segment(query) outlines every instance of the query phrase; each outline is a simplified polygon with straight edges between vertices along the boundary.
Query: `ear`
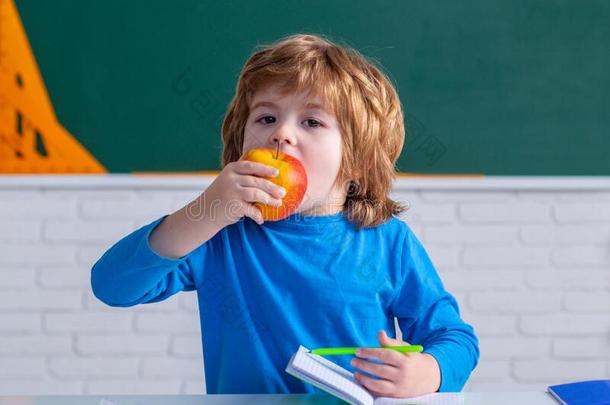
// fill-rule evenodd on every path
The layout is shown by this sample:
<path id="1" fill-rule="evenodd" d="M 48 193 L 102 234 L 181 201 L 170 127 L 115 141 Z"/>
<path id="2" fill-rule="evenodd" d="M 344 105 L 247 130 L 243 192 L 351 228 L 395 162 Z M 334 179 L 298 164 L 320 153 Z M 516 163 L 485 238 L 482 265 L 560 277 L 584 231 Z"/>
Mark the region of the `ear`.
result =
<path id="1" fill-rule="evenodd" d="M 354 180 L 349 180 L 347 188 L 347 197 L 352 197 L 357 196 L 360 190 L 360 186 L 358 182 Z"/>

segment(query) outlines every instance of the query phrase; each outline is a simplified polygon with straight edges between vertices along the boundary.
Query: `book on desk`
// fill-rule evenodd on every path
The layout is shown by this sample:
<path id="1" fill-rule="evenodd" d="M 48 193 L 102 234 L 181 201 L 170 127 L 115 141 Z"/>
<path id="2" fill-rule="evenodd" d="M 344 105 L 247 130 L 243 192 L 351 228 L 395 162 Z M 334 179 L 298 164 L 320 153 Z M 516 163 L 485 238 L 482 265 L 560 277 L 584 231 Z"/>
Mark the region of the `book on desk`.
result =
<path id="1" fill-rule="evenodd" d="M 351 372 L 319 355 L 310 353 L 309 349 L 301 345 L 291 358 L 286 368 L 286 372 L 331 394 L 351 404 L 358 405 L 392 405 L 397 404 L 430 405 L 464 405 L 463 395 L 457 393 L 438 393 L 408 398 L 395 398 L 375 396 L 356 380 Z"/>
<path id="2" fill-rule="evenodd" d="M 610 405 L 610 380 L 590 380 L 549 386 L 547 390 L 561 405 Z"/>

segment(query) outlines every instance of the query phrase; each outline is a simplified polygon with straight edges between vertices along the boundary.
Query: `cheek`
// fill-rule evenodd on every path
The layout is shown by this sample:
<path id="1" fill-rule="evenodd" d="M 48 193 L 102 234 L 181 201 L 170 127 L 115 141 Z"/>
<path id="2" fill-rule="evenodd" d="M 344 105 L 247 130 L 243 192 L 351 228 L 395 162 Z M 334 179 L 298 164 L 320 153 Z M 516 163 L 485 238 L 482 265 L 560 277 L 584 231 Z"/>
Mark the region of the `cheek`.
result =
<path id="1" fill-rule="evenodd" d="M 328 144 L 322 145 L 318 144 L 317 147 L 309 149 L 306 155 L 303 156 L 305 168 L 306 168 L 310 182 L 312 186 L 311 190 L 324 192 L 328 192 L 332 186 L 339 171 L 341 160 L 341 146 L 340 142 L 333 142 Z"/>
<path id="2" fill-rule="evenodd" d="M 244 132 L 243 145 L 242 151 L 245 151 L 251 148 L 253 136 L 251 127 L 247 124 L 244 128 Z"/>

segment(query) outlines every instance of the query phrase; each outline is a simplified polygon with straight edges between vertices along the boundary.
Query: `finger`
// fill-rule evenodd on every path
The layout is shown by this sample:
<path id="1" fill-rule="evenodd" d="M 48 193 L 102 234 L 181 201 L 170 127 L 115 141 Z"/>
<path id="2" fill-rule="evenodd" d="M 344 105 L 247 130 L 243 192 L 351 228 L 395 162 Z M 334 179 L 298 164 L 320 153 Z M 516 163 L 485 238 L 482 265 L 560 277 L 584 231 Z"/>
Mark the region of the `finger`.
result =
<path id="1" fill-rule="evenodd" d="M 356 355 L 361 358 L 378 359 L 384 363 L 392 365 L 397 367 L 401 366 L 404 361 L 404 354 L 401 353 L 394 350 L 382 348 L 362 348 L 357 351 Z"/>
<path id="2" fill-rule="evenodd" d="M 380 330 L 380 331 L 377 336 L 379 341 L 382 346 L 398 346 L 409 345 L 409 343 L 397 339 L 391 338 L 389 337 L 385 331 L 386 330 Z"/>
<path id="3" fill-rule="evenodd" d="M 356 380 L 369 390 L 375 392 L 376 395 L 388 395 L 394 391 L 395 385 L 393 382 L 383 379 L 378 379 L 372 378 L 358 372 L 357 371 L 354 375 Z"/>
<path id="4" fill-rule="evenodd" d="M 264 221 L 261 211 L 253 204 L 248 203 L 244 203 L 244 215 L 254 220 L 257 224 L 261 225 Z"/>
<path id="5" fill-rule="evenodd" d="M 277 199 L 270 195 L 266 192 L 258 188 L 250 187 L 242 188 L 242 195 L 244 200 L 251 203 L 258 202 L 269 205 L 275 206 L 279 206 L 283 203 L 281 199 Z"/>
<path id="6" fill-rule="evenodd" d="M 277 169 L 269 165 L 264 164 L 259 162 L 245 161 L 238 161 L 234 163 L 234 169 L 236 173 L 244 175 L 252 175 L 266 177 L 276 177 L 275 172 Z"/>
<path id="7" fill-rule="evenodd" d="M 386 330 L 380 330 L 378 334 L 378 341 L 379 339 L 381 345 L 384 346 L 410 346 L 409 342 L 402 341 L 398 339 L 390 338 L 385 331 Z M 413 355 L 413 353 L 402 353 L 398 352 L 403 356 L 405 356 L 409 357 Z"/>
<path id="8" fill-rule="evenodd" d="M 266 179 L 259 177 L 248 175 L 241 175 L 237 183 L 244 187 L 254 187 L 259 188 L 265 191 L 269 194 L 277 198 L 281 198 L 285 196 L 286 190 L 282 187 Z"/>
<path id="9" fill-rule="evenodd" d="M 371 362 L 363 359 L 354 358 L 351 363 L 351 365 L 358 369 L 382 378 L 393 381 L 395 380 L 399 372 L 398 368 L 392 365 Z"/>

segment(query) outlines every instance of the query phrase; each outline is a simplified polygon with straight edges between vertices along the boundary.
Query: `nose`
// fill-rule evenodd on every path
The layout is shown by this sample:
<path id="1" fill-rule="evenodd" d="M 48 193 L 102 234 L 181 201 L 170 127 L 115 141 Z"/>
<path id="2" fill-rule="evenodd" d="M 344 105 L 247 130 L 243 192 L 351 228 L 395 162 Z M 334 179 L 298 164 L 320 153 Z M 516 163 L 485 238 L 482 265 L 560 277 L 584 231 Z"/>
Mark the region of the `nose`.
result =
<path id="1" fill-rule="evenodd" d="M 289 125 L 284 124 L 276 127 L 275 131 L 272 132 L 269 137 L 268 142 L 274 149 L 279 144 L 281 147 L 284 142 L 292 146 L 296 146 L 296 141 L 295 130 L 291 129 Z"/>

